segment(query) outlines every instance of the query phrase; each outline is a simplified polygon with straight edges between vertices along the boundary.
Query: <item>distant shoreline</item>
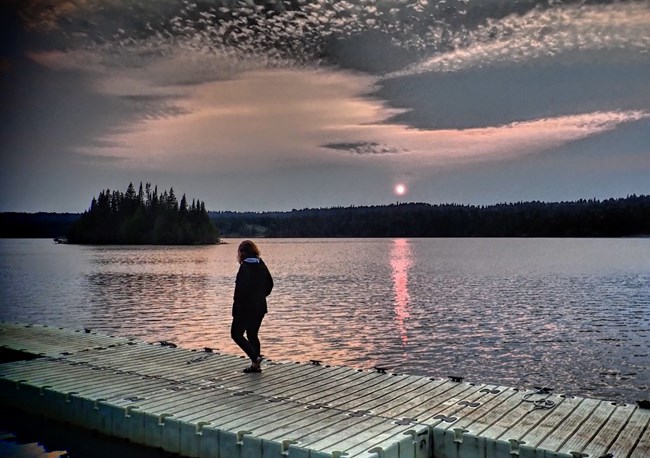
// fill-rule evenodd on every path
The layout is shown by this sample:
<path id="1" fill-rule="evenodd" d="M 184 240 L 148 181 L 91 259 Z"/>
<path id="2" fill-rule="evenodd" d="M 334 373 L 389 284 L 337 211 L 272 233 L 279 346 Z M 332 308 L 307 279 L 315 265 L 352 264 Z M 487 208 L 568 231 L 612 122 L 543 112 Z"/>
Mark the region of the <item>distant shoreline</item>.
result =
<path id="1" fill-rule="evenodd" d="M 295 210 L 283 212 L 247 212 L 213 211 L 207 213 L 220 232 L 220 237 L 231 238 L 356 238 L 422 237 L 499 238 L 513 237 L 540 238 L 650 238 L 650 196 L 635 195 L 624 198 L 602 200 L 582 200 L 571 202 L 526 202 L 485 206 L 476 206 L 449 204 L 403 203 L 378 206 L 358 206 Z M 81 217 L 81 213 L 54 213 L 42 212 L 32 213 L 0 212 L 0 238 L 52 238 L 65 236 L 71 225 Z"/>

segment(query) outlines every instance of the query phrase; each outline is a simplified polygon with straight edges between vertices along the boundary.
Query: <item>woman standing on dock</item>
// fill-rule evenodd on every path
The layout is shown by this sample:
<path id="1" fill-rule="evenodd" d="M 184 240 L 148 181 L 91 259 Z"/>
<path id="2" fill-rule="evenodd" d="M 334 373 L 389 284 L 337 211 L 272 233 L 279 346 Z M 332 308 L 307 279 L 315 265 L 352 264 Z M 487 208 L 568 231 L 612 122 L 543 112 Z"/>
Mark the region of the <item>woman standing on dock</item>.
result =
<path id="1" fill-rule="evenodd" d="M 274 285 L 272 277 L 267 267 L 260 256 L 260 250 L 251 240 L 245 240 L 238 246 L 238 261 L 240 265 L 236 278 L 232 313 L 233 319 L 231 327 L 231 337 L 252 361 L 251 365 L 244 369 L 244 373 L 261 372 L 261 349 L 258 332 L 267 309 L 266 297 L 270 294 Z"/>

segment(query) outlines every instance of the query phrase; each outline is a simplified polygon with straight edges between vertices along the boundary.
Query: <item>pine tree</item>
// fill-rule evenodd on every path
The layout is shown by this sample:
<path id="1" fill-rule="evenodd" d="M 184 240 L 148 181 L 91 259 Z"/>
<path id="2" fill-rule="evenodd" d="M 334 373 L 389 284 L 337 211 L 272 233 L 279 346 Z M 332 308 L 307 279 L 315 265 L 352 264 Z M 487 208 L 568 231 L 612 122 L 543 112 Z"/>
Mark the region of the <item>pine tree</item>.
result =
<path id="1" fill-rule="evenodd" d="M 136 195 L 134 187 L 132 183 L 129 183 L 126 193 L 124 195 L 125 199 L 129 201 L 135 201 L 136 199 Z"/>
<path id="2" fill-rule="evenodd" d="M 150 183 L 146 183 L 145 189 L 146 194 L 146 198 L 145 207 L 151 207 L 152 203 L 152 194 L 151 185 Z"/>
<path id="3" fill-rule="evenodd" d="M 140 206 L 144 206 L 145 203 L 143 186 L 142 182 L 140 182 L 137 199 L 138 201 L 138 205 Z"/>
<path id="4" fill-rule="evenodd" d="M 187 200 L 185 194 L 183 194 L 181 199 L 179 211 L 183 214 L 187 213 L 188 209 Z"/>
<path id="5" fill-rule="evenodd" d="M 92 199 L 90 207 L 72 227 L 69 233 L 70 243 L 129 244 L 201 244 L 218 242 L 218 231 L 205 211 L 205 204 L 199 200 L 192 200 L 192 210 L 188 211 L 187 198 L 184 193 L 179 206 L 172 188 L 159 195 L 157 187 L 151 192 L 151 184 L 146 184 L 146 196 L 141 182 L 137 195 L 131 182 L 124 193 L 108 189 L 100 191 L 98 197 Z"/>
<path id="6" fill-rule="evenodd" d="M 177 211 L 178 209 L 178 202 L 176 197 L 174 193 L 173 187 L 170 187 L 170 189 L 168 197 L 168 205 L 170 209 Z"/>

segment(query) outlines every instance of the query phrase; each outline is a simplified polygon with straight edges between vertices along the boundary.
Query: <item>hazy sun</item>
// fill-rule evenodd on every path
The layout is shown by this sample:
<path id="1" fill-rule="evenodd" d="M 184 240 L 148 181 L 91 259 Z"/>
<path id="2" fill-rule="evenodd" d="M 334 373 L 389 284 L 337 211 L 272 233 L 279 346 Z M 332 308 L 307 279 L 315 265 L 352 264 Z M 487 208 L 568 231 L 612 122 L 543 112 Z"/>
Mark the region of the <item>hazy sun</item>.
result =
<path id="1" fill-rule="evenodd" d="M 401 196 L 405 195 L 407 190 L 405 185 L 403 184 L 397 184 L 394 189 L 395 194 L 399 196 Z"/>

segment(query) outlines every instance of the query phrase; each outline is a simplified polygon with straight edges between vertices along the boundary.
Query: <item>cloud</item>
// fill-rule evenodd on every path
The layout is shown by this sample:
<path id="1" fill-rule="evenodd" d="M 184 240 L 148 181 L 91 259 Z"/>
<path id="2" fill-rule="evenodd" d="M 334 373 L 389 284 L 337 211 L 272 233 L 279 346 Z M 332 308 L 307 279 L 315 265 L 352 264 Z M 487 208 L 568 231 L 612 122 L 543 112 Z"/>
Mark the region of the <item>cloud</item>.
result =
<path id="1" fill-rule="evenodd" d="M 460 159 L 499 160 L 538 153 L 556 148 L 562 145 L 612 130 L 624 124 L 650 118 L 650 113 L 637 111 L 629 112 L 601 112 L 542 119 L 486 128 L 470 129 L 454 131 L 439 131 L 438 134 L 447 132 L 446 142 L 441 142 L 428 154 L 446 156 L 450 159 Z"/>
<path id="2" fill-rule="evenodd" d="M 20 16 L 23 20 L 26 27 L 35 31 L 35 29 L 49 31 L 58 29 L 61 19 L 69 17 L 81 8 L 88 4 L 86 0 L 28 0 L 26 1 L 20 1 L 16 2 Z M 14 3 L 9 0 L 9 3 Z"/>
<path id="3" fill-rule="evenodd" d="M 252 117 L 249 126 L 262 118 L 250 108 L 250 101 L 235 107 L 228 99 L 224 102 L 208 93 L 239 85 L 226 83 L 240 78 L 252 85 L 249 75 L 256 74 L 277 75 L 281 68 L 292 74 L 316 72 L 319 65 L 339 64 L 373 72 L 405 64 L 419 52 L 435 56 L 391 75 L 388 80 L 369 79 L 364 92 L 342 93 L 335 98 L 345 110 L 345 106 L 358 105 L 351 111 L 356 114 L 361 106 L 374 112 L 366 123 L 389 122 L 427 129 L 481 127 L 555 115 L 618 109 L 638 109 L 638 106 L 598 106 L 589 103 L 602 97 L 584 96 L 584 104 L 564 103 L 571 108 L 554 113 L 543 102 L 548 97 L 532 95 L 540 105 L 515 103 L 519 110 L 531 108 L 528 112 L 510 112 L 497 102 L 476 104 L 473 108 L 468 97 L 454 93 L 455 81 L 441 81 L 448 70 L 458 71 L 503 61 L 511 62 L 576 49 L 648 48 L 648 8 L 643 3 L 533 8 L 534 2 L 506 3 L 497 8 L 461 2 L 308 2 L 290 6 L 280 1 L 263 6 L 198 5 L 173 1 L 140 6 L 133 18 L 111 21 L 112 14 L 124 15 L 129 2 L 79 2 L 63 7 L 63 1 L 53 10 L 66 34 L 86 33 L 86 38 L 67 51 L 29 51 L 29 58 L 55 72 L 81 72 L 93 78 L 95 91 L 105 97 L 117 97 L 113 105 L 120 107 L 121 122 L 111 126 L 99 140 L 112 140 L 123 146 L 136 143 L 134 132 L 142 127 L 143 135 L 153 130 L 151 121 L 179 117 L 178 122 L 170 122 L 170 129 L 194 119 L 200 126 L 212 117 L 226 126 L 230 122 L 220 118 L 231 113 L 238 121 L 244 119 L 243 109 Z M 283 118 L 286 123 L 291 116 L 279 116 L 278 120 L 267 120 L 255 130 L 246 130 L 246 135 L 262 135 Z M 101 40 L 89 38 L 92 23 L 112 32 Z M 506 91 L 487 91 L 479 84 L 482 98 L 506 94 L 508 87 L 519 87 L 505 82 Z M 311 95 L 306 95 L 306 103 L 319 103 L 325 111 L 321 118 L 329 118 L 328 109 L 336 104 L 311 100 Z M 197 99 L 198 92 L 220 105 L 209 109 Z M 309 120 L 320 123 L 321 117 L 312 114 L 291 122 L 306 123 Z M 282 105 L 304 115 L 305 106 Z M 431 82 L 404 75 L 433 75 Z M 267 138 L 267 144 L 280 148 L 280 141 Z M 257 94 L 263 108 L 269 94 Z M 318 127 L 327 133 L 331 119 Z M 367 144 L 378 143 L 372 138 L 357 140 Z M 183 131 L 197 133 L 201 128 L 188 127 Z M 395 87 L 401 83 L 409 88 L 407 92 Z M 288 130 L 280 125 L 276 131 L 280 135 Z M 343 104 L 342 98 L 346 95 L 355 98 Z M 334 75 L 340 67 L 326 67 Z M 206 157 L 210 156 L 211 145 L 204 148 Z M 338 111 L 345 125 L 345 111 Z M 464 17 L 468 27 L 458 25 Z M 316 133 L 307 148 L 322 133 Z M 325 137 L 322 145 L 334 143 Z M 566 92 L 580 94 L 568 87 Z M 238 125 L 233 132 L 245 130 Z M 327 84 L 321 76 L 316 81 Z M 187 140 L 197 147 L 197 140 Z"/>
<path id="4" fill-rule="evenodd" d="M 499 20 L 491 20 L 466 35 L 458 35 L 452 43 L 452 49 L 447 52 L 439 53 L 405 69 L 384 75 L 387 79 L 426 72 L 451 72 L 505 62 L 522 62 L 546 56 L 551 56 L 574 50 L 607 50 L 616 49 L 635 50 L 647 54 L 650 50 L 650 7 L 647 2 L 617 3 L 611 5 L 569 6 L 544 9 L 534 9 L 522 16 L 513 14 Z"/>
<path id="5" fill-rule="evenodd" d="M 337 150 L 347 151 L 354 154 L 359 155 L 395 154 L 403 151 L 398 148 L 375 142 L 352 142 L 350 143 L 330 143 L 322 145 L 322 147 Z"/>
<path id="6" fill-rule="evenodd" d="M 72 156 L 72 160 L 79 163 L 87 163 L 95 165 L 117 165 L 126 159 L 124 157 L 103 155 L 89 155 L 81 153 L 70 153 L 69 156 Z M 98 146 L 107 147 L 116 145 L 109 142 L 96 141 L 96 145 Z"/>
<path id="7" fill-rule="evenodd" d="M 647 118 L 649 113 L 643 110 L 605 111 L 551 117 L 466 129 L 413 129 L 406 125 L 387 122 L 398 113 L 380 100 L 366 96 L 374 88 L 375 78 L 357 74 L 319 70 L 269 70 L 246 73 L 236 80 L 207 83 L 188 88 L 178 103 L 185 112 L 175 117 L 145 120 L 132 129 L 109 136 L 118 146 L 87 148 L 84 153 L 125 157 L 124 166 L 192 171 L 220 170 L 245 171 L 292 167 L 296 165 L 355 164 L 359 160 L 371 160 L 379 166 L 414 170 L 477 161 L 500 160 L 534 154 L 613 129 L 625 123 Z"/>
<path id="8" fill-rule="evenodd" d="M 487 21 L 498 20 L 512 13 L 521 14 L 531 10 L 554 9 L 545 2 L 528 0 L 489 2 L 471 2 L 463 0 L 415 1 L 393 0 L 339 1 L 266 1 L 262 4 L 251 2 L 191 2 L 176 0 L 134 3 L 127 0 L 33 0 L 19 7 L 20 13 L 33 28 L 59 32 L 57 37 L 67 49 L 87 48 L 92 52 L 111 53 L 121 59 L 132 49 L 141 49 L 142 57 L 165 54 L 175 47 L 212 56 L 226 55 L 234 60 L 249 57 L 270 67 L 298 65 L 337 64 L 372 72 L 384 71 L 406 63 L 418 55 L 458 48 L 469 39 L 470 31 Z"/>
<path id="9" fill-rule="evenodd" d="M 650 71 L 650 62 L 637 62 L 628 53 L 620 52 L 599 52 L 583 62 L 580 58 L 588 58 L 584 54 L 574 55 L 573 61 L 552 57 L 539 59 L 534 62 L 506 64 L 479 69 L 467 69 L 455 72 L 430 72 L 379 81 L 374 96 L 387 101 L 388 105 L 404 109 L 401 113 L 390 119 L 391 123 L 403 124 L 422 129 L 455 129 L 484 127 L 545 118 L 567 116 L 583 113 L 621 111 L 642 111 L 650 109 L 650 87 L 647 83 L 647 76 Z"/>
<path id="10" fill-rule="evenodd" d="M 401 154 L 367 155 L 348 155 L 346 161 L 350 164 L 356 163 L 355 157 L 372 157 L 374 165 L 392 168 L 397 168 L 405 173 L 421 174 L 428 170 L 477 162 L 495 162 L 530 156 L 557 149 L 571 143 L 608 132 L 627 124 L 650 118 L 650 113 L 639 111 L 627 112 L 597 112 L 520 122 L 496 126 L 468 129 L 417 130 L 394 124 L 368 125 L 337 132 L 349 142 L 341 142 L 336 145 L 363 145 L 367 143 L 351 141 L 354 137 L 373 138 L 375 143 L 389 149 L 402 152 Z"/>
<path id="11" fill-rule="evenodd" d="M 191 86 L 207 82 L 227 80 L 247 71 L 266 68 L 265 63 L 251 58 L 233 59 L 225 53 L 215 52 L 207 53 L 202 49 L 185 49 L 181 43 L 159 42 L 155 45 L 165 49 L 152 52 L 147 44 L 135 41 L 132 45 L 118 50 L 111 44 L 90 49 L 83 49 L 39 51 L 27 51 L 26 56 L 31 60 L 53 71 L 66 72 L 72 71 L 85 73 L 97 79 L 97 89 L 102 93 L 114 95 L 174 95 L 170 87 L 176 88 L 182 93 L 182 86 Z"/>
<path id="12" fill-rule="evenodd" d="M 216 1 L 197 3 L 169 0 L 136 3 L 125 0 L 44 1 L 24 2 L 34 7 L 29 26 L 46 33 L 20 41 L 28 51 L 29 74 L 19 72 L 15 53 L 2 61 L 2 71 L 23 77 L 18 91 L 4 90 L 14 103 L 3 114 L 4 151 L 17 151 L 11 163 L 22 163 L 25 175 L 33 168 L 58 165 L 61 177 L 70 170 L 95 177 L 168 176 L 180 181 L 189 176 L 230 177 L 229 185 L 263 175 L 267 178 L 259 192 L 280 182 L 285 189 L 282 199 L 297 193 L 292 184 L 299 181 L 306 190 L 315 179 L 322 181 L 319 191 L 323 196 L 331 176 L 360 177 L 368 183 L 399 174 L 415 177 L 457 165 L 546 156 L 540 152 L 564 150 L 564 146 L 615 131 L 649 116 L 650 90 L 647 84 L 649 37 L 648 2 L 565 2 L 559 6 L 533 1 L 325 1 L 266 2 L 262 5 Z M 340 182 L 332 181 L 332 195 L 340 196 Z M 48 2 L 57 7 L 39 14 Z M 203 186 L 215 186 L 211 178 Z"/>
<path id="13" fill-rule="evenodd" d="M 454 71 L 472 66 L 508 61 L 518 61 L 573 49 L 648 49 L 648 3 L 640 1 L 620 2 L 603 5 L 584 5 L 582 1 L 542 2 L 533 0 L 468 2 L 464 0 L 414 1 L 392 0 L 342 1 L 269 1 L 263 3 L 222 1 L 199 3 L 176 0 L 135 3 L 127 0 L 32 0 L 24 3 L 16 2 L 18 13 L 34 30 L 49 30 L 47 49 L 52 49 L 52 38 L 64 49 L 83 49 L 125 65 L 129 61 L 134 67 L 143 61 L 180 52 L 178 59 L 187 54 L 189 60 L 199 56 L 219 67 L 239 61 L 246 67 L 254 61 L 267 68 L 320 65 L 342 65 L 350 68 L 372 72 L 388 71 L 407 64 L 420 56 L 429 56 L 419 63 L 390 75 L 397 76 L 425 71 Z M 208 75 L 176 71 L 174 85 L 186 78 L 188 84 L 207 81 Z M 161 74 L 169 76 L 175 73 L 171 67 Z"/>
<path id="14" fill-rule="evenodd" d="M 211 82 L 193 86 L 173 87 L 168 89 L 181 95 L 174 101 L 181 111 L 178 115 L 165 118 L 143 120 L 125 130 L 107 135 L 104 140 L 115 142 L 119 147 L 91 147 L 84 150 L 85 154 L 115 155 L 127 158 L 130 164 L 157 168 L 176 167 L 195 170 L 199 168 L 234 169 L 262 168 L 266 166 L 286 166 L 306 159 L 313 163 L 331 160 L 318 152 L 318 145 L 329 143 L 332 136 L 368 124 L 375 124 L 400 111 L 387 108 L 381 101 L 366 96 L 372 89 L 375 79 L 368 76 L 337 71 L 315 70 L 267 70 L 246 73 L 233 80 Z"/>

